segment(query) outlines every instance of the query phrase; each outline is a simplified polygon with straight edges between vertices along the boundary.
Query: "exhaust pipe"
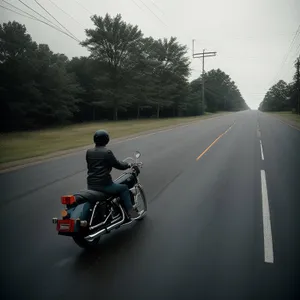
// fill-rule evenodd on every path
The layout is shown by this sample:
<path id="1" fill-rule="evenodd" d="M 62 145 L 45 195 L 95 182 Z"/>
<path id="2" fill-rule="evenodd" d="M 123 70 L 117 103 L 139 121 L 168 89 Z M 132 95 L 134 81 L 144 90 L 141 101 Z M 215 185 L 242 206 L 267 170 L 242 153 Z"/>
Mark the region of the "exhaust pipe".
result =
<path id="1" fill-rule="evenodd" d="M 91 242 L 96 238 L 107 233 L 111 230 L 114 229 L 119 226 L 124 222 L 125 218 L 125 214 L 123 208 L 119 205 L 120 208 L 122 213 L 122 219 L 118 222 L 106 228 L 102 229 L 99 231 L 95 233 L 89 235 L 84 238 L 89 242 Z"/>

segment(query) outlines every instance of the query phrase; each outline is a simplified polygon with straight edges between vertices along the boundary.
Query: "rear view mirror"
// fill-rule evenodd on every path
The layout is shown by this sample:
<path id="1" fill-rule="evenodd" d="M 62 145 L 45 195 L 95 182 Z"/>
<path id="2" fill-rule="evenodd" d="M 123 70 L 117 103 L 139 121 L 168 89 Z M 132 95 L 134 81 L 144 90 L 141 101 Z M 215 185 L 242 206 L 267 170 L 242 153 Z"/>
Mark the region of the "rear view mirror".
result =
<path id="1" fill-rule="evenodd" d="M 138 159 L 141 155 L 142 154 L 138 151 L 136 151 L 135 154 L 136 159 Z"/>

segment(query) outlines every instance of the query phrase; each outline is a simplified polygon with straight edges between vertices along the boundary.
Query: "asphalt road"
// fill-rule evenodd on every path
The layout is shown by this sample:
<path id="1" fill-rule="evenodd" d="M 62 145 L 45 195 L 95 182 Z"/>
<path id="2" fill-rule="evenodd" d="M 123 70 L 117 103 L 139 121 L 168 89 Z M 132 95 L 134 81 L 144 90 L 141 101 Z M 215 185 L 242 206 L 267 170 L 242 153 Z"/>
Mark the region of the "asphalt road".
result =
<path id="1" fill-rule="evenodd" d="M 116 143 L 110 144 L 116 156 L 123 159 L 139 149 L 144 166 L 140 177 L 144 186 L 149 204 L 148 216 L 141 222 L 132 224 L 103 238 L 97 250 L 91 253 L 86 253 L 75 245 L 70 238 L 58 236 L 50 218 L 59 215 L 61 209 L 60 196 L 85 188 L 85 157 L 83 152 L 0 175 L 1 197 L 0 201 L 1 265 L 1 299 L 81 299 L 224 299 L 299 299 L 299 293 L 299 227 L 300 199 L 299 195 L 300 173 L 300 132 L 274 118 L 255 111 L 244 111 Z"/>

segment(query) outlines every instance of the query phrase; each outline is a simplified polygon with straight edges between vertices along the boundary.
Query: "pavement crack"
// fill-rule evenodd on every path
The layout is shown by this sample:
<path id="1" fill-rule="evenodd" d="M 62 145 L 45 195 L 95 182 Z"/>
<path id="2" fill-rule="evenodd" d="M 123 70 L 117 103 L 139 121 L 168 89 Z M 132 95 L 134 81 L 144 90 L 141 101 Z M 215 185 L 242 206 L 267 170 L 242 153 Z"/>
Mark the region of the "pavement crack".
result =
<path id="1" fill-rule="evenodd" d="M 82 169 L 84 170 L 80 170 L 68 175 L 58 179 L 52 181 L 45 184 L 29 190 L 24 193 L 17 195 L 5 200 L 0 203 L 0 207 L 1 207 L 9 203 L 18 199 L 18 200 L 40 190 L 52 185 L 58 182 L 72 177 L 76 175 L 85 171 L 87 169 Z"/>
<path id="2" fill-rule="evenodd" d="M 153 196 L 149 202 L 155 201 L 153 200 L 159 195 L 165 190 L 166 190 L 168 186 L 172 183 L 181 175 L 183 171 L 181 170 L 164 186 Z"/>

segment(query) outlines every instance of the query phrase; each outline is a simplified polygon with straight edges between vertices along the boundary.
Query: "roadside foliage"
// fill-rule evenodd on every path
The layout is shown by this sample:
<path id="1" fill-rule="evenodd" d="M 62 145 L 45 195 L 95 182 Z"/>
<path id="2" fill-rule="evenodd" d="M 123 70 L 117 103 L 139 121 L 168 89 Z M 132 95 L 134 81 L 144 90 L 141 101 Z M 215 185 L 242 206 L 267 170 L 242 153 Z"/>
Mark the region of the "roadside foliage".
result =
<path id="1" fill-rule="evenodd" d="M 90 55 L 86 57 L 74 57 L 70 60 L 66 55 L 52 52 L 48 45 L 35 43 L 24 25 L 14 22 L 0 24 L 0 73 L 1 77 L 0 90 L 1 103 L 0 112 L 1 131 L 27 130 L 83 122 L 107 120 L 125 120 L 130 119 L 196 116 L 202 114 L 201 84 L 202 78 L 189 82 L 191 59 L 188 54 L 187 46 L 181 44 L 173 37 L 155 40 L 151 37 L 145 37 L 138 27 L 125 22 L 119 14 L 113 17 L 107 14 L 103 17 L 95 15 L 91 17 L 95 28 L 86 29 L 86 39 L 80 43 L 89 50 Z M 224 72 L 218 69 L 205 73 L 205 110 L 209 112 L 243 110 L 248 108 L 234 81 Z"/>
<path id="2" fill-rule="evenodd" d="M 291 111 L 299 114 L 300 107 L 298 103 L 300 96 L 300 55 L 295 64 L 295 72 L 292 83 L 287 83 L 282 80 L 280 80 L 270 88 L 264 97 L 263 101 L 260 103 L 259 110 L 267 112 L 272 112 L 272 111 L 276 112 L 283 111 Z"/>

